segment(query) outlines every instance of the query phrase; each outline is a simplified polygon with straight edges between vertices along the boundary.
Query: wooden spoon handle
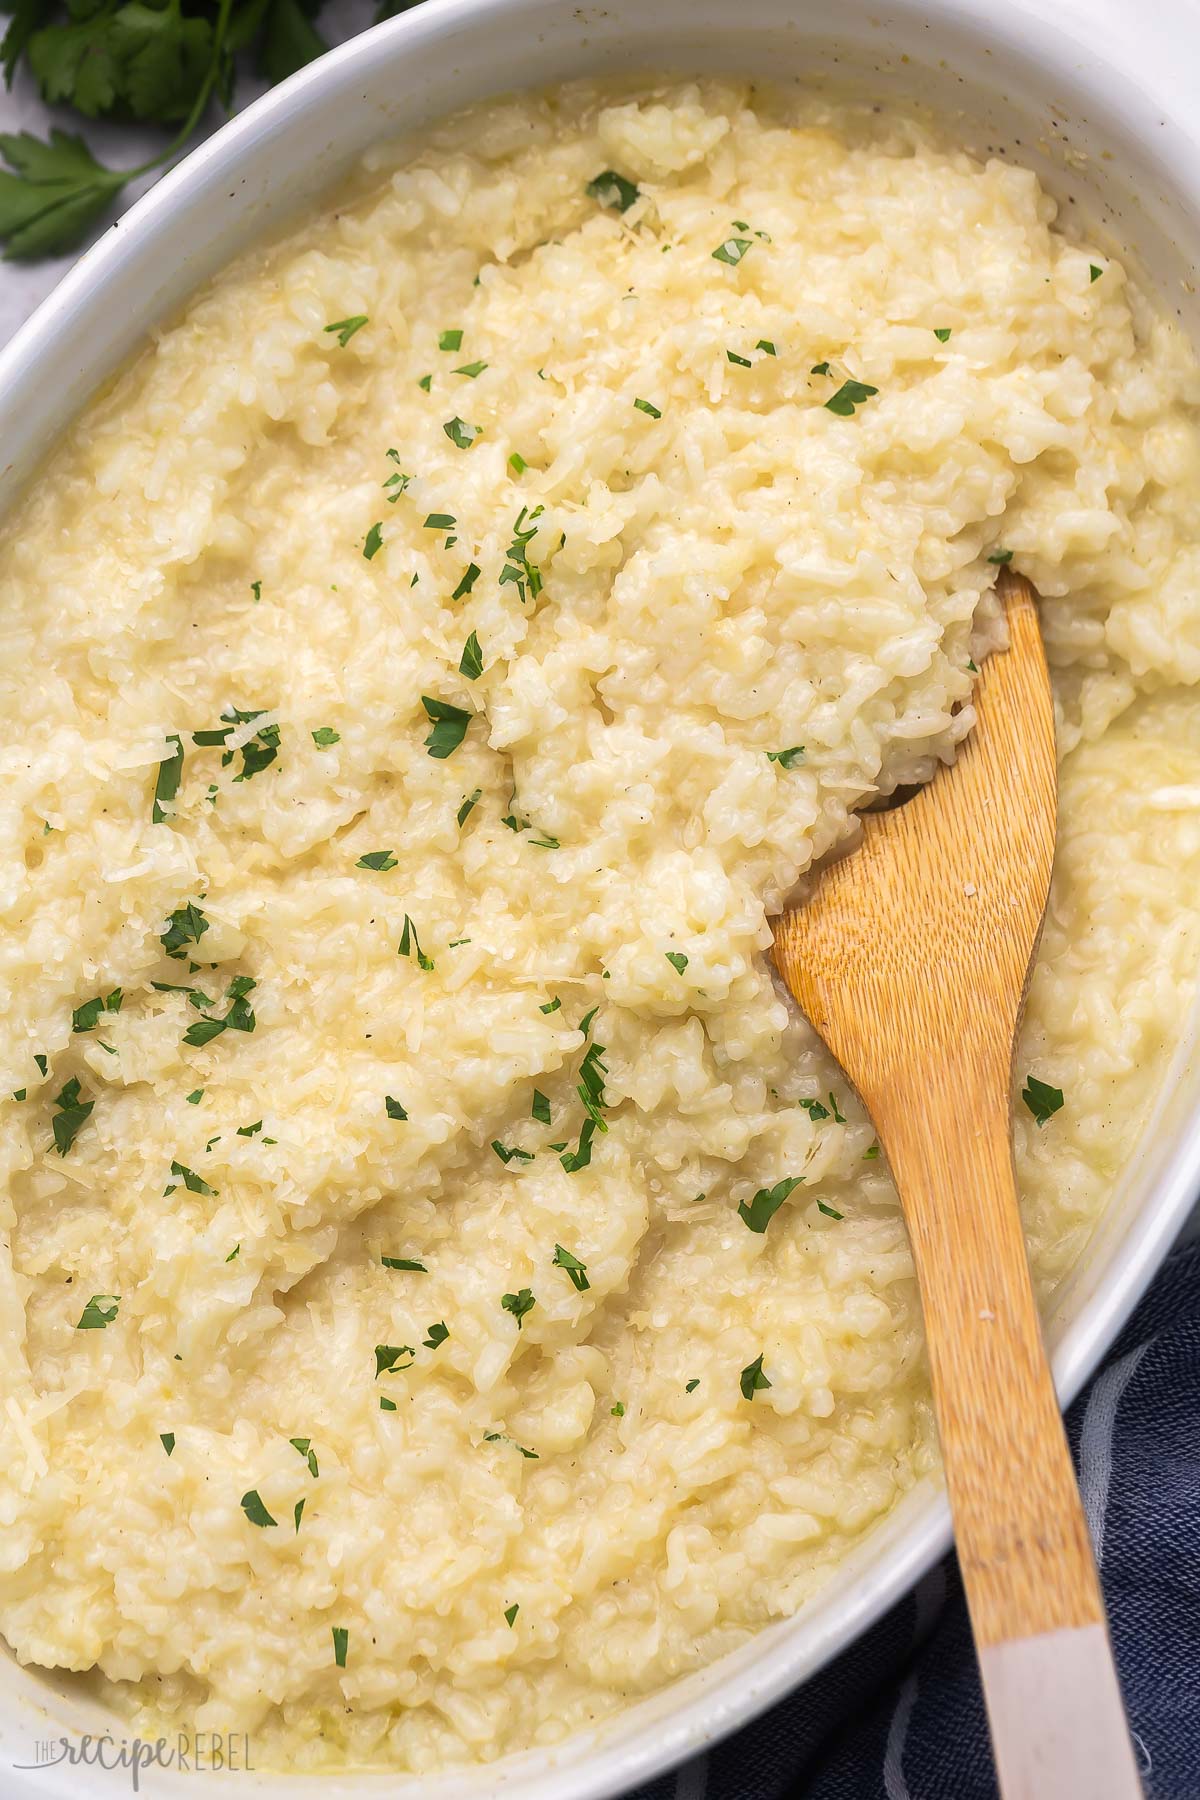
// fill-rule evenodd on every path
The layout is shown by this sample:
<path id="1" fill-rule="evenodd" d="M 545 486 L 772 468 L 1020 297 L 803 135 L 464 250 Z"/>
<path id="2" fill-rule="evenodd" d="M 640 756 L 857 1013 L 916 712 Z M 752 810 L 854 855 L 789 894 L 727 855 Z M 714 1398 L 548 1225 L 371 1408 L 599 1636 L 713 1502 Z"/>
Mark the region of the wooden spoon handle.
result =
<path id="1" fill-rule="evenodd" d="M 965 1050 L 959 1069 L 941 1060 L 917 1073 L 908 1093 L 893 1093 L 877 1122 L 904 1203 L 922 1295 L 940 1437 L 959 1560 L 976 1642 L 1002 1794 L 1006 1800 L 1136 1800 L 1142 1793 L 1127 1729 L 1086 1524 L 1043 1342 L 1022 1237 L 1009 1138 L 1008 1071 L 997 1058 L 990 1069 Z M 966 1185 L 970 1207 L 949 1203 Z"/>

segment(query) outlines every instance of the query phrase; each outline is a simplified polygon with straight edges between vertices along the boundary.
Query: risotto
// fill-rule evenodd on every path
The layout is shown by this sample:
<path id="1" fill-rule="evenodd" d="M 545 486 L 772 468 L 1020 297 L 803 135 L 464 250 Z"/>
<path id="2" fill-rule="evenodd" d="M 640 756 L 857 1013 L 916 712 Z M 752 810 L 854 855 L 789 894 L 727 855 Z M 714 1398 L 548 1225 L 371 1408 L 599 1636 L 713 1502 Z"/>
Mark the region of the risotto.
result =
<path id="1" fill-rule="evenodd" d="M 1107 253 L 1056 228 L 1054 205 L 1028 170 L 970 158 L 920 122 L 735 83 L 570 90 L 490 104 L 369 161 L 336 206 L 220 276 L 83 416 L 10 518 L 0 547 L 4 1244 L 0 1273 L 0 1629 L 21 1661 L 87 1672 L 137 1725 L 252 1731 L 258 1764 L 384 1763 L 420 1771 L 558 1739 L 789 1615 L 936 1459 L 916 1289 L 895 1193 L 860 1105 L 772 975 L 769 920 L 817 858 L 853 840 L 857 808 L 932 771 L 970 728 L 973 672 L 999 636 L 991 583 L 1009 560 L 1038 586 L 1060 708 L 1061 836 L 1051 907 L 1014 1070 L 1063 1095 L 1055 1111 L 1015 1104 L 1016 1153 L 1032 1258 L 1043 1294 L 1072 1266 L 1143 1124 L 1191 1001 L 1200 902 L 1200 532 L 1196 364 Z"/>

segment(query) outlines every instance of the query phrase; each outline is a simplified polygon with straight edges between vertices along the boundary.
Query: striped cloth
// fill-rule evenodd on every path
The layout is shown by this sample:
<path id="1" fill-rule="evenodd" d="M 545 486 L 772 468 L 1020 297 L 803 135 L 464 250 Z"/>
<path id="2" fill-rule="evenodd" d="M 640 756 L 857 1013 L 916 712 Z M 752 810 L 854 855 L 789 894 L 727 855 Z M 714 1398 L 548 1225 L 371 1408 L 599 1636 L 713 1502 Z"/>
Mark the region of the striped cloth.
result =
<path id="1" fill-rule="evenodd" d="M 1113 1639 L 1148 1800 L 1197 1800 L 1200 1795 L 1200 1243 L 1193 1243 L 1171 1257 L 1096 1378 L 1068 1415 L 1069 1434 L 1110 1615 Z M 951 1557 L 855 1646 L 784 1702 L 706 1754 L 637 1791 L 631 1800 L 995 1800 L 996 1789 L 963 1595 Z"/>

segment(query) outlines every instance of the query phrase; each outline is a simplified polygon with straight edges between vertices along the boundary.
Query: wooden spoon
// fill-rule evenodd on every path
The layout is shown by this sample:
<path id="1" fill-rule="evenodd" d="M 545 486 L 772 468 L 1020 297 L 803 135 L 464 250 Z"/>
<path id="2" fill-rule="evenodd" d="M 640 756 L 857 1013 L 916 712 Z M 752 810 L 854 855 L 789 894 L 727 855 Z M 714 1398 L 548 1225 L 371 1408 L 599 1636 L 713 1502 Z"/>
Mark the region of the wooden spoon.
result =
<path id="1" fill-rule="evenodd" d="M 891 1166 L 905 1214 L 920 1286 L 943 1462 L 1002 1793 L 1009 1800 L 1133 1800 L 1141 1793 L 1108 1637 L 1102 1598 L 1042 1336 L 1024 1248 L 1010 1144 L 1011 1050 L 1048 894 L 1055 833 L 1056 781 L 1053 704 L 1032 587 L 1006 570 L 999 581 L 1012 646 L 987 660 L 976 685 L 977 724 L 956 759 L 902 807 L 864 817 L 861 847 L 823 872 L 811 901 L 775 922 L 775 959 L 784 981 L 861 1095 Z"/>

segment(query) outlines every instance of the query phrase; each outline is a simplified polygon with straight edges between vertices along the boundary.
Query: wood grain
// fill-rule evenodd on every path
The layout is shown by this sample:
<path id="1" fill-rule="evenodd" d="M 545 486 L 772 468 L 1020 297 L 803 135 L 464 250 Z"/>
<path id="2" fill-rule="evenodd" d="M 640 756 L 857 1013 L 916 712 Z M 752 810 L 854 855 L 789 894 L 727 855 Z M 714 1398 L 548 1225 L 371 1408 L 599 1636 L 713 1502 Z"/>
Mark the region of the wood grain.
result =
<path id="1" fill-rule="evenodd" d="M 901 808 L 864 817 L 861 848 L 824 870 L 811 901 L 775 924 L 776 963 L 796 999 L 858 1090 L 878 1132 L 901 1196 L 922 1296 L 939 1431 L 959 1558 L 979 1649 L 1104 1622 L 1103 1605 L 1033 1296 L 1017 1203 L 1010 1140 L 1010 1079 L 1013 1040 L 1048 894 L 1055 833 L 1056 773 L 1053 703 L 1032 588 L 1006 571 L 1000 581 L 1012 647 L 988 659 L 976 685 L 977 724 L 956 759 Z M 1095 1703 L 1119 1715 L 1113 1751 L 1126 1784 L 1113 1793 L 1139 1794 L 1109 1655 L 1107 1682 Z M 1029 1788 L 1058 1800 L 1074 1789 Z"/>

